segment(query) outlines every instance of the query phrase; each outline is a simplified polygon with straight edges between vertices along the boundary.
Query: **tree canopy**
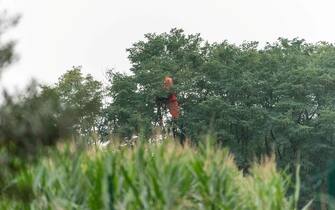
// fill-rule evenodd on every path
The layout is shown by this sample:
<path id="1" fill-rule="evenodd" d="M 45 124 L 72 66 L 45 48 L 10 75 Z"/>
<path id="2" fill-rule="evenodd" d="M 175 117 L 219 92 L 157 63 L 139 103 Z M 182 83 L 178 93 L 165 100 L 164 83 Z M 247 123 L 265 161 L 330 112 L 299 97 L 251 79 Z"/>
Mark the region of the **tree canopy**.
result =
<path id="1" fill-rule="evenodd" d="M 183 123 L 186 135 L 194 142 L 198 142 L 202 136 L 209 133 L 216 138 L 219 144 L 230 147 L 234 152 L 241 167 L 247 168 L 254 156 L 275 153 L 280 166 L 286 166 L 289 162 L 292 166 L 299 161 L 303 161 L 302 167 L 303 175 L 308 174 L 307 179 L 312 179 L 313 175 L 325 170 L 330 157 L 334 152 L 334 131 L 335 111 L 334 107 L 335 89 L 335 48 L 333 44 L 322 42 L 313 44 L 297 38 L 291 39 L 279 38 L 275 43 L 268 43 L 262 48 L 258 42 L 245 42 L 240 45 L 231 44 L 227 41 L 211 44 L 203 40 L 199 34 L 187 35 L 180 29 L 173 29 L 168 33 L 157 34 L 153 33 L 145 35 L 145 40 L 137 42 L 127 50 L 132 65 L 131 74 L 122 74 L 113 72 L 109 73 L 110 83 L 108 93 L 113 99 L 104 112 L 110 127 L 110 132 L 120 133 L 125 136 L 144 130 L 149 135 L 157 123 L 155 97 L 164 94 L 162 83 L 164 76 L 168 75 L 173 77 L 175 81 L 175 90 L 181 105 L 182 115 L 180 119 Z M 321 186 L 321 182 L 313 186 L 315 190 Z"/>

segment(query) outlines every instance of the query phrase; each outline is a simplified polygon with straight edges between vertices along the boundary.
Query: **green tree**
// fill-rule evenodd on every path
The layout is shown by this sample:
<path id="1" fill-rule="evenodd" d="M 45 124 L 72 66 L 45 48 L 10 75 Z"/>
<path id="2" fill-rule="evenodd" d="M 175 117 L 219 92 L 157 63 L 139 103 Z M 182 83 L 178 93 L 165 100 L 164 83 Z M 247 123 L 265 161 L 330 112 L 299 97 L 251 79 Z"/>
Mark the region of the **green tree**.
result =
<path id="1" fill-rule="evenodd" d="M 137 108 L 142 105 L 141 98 L 136 94 L 137 87 L 133 77 L 123 74 L 115 72 L 111 70 L 107 72 L 107 74 L 109 81 L 112 85 L 107 88 L 107 92 L 108 96 L 112 98 L 112 102 L 104 110 L 104 121 L 101 126 L 101 131 L 104 130 L 104 137 L 112 134 L 115 136 L 124 137 L 129 137 L 133 134 L 140 132 L 140 118 L 143 121 L 148 121 L 148 117 L 145 117 L 145 113 L 141 113 Z"/>
<path id="2" fill-rule="evenodd" d="M 102 104 L 102 83 L 96 80 L 89 74 L 85 76 L 81 72 L 81 67 L 75 67 L 68 71 L 60 77 L 58 83 L 54 86 L 55 90 L 58 95 L 60 102 L 61 106 L 66 108 L 67 115 L 72 122 L 74 130 L 81 134 L 90 134 L 96 132 L 99 118 L 101 114 Z"/>
<path id="3" fill-rule="evenodd" d="M 209 45 L 203 42 L 199 34 L 186 36 L 181 29 L 172 29 L 170 33 L 156 34 L 145 34 L 146 41 L 141 41 L 134 44 L 132 48 L 128 49 L 129 54 L 129 58 L 132 64 L 131 72 L 134 76 L 129 76 L 122 74 L 113 73 L 109 74 L 111 86 L 108 90 L 108 94 L 113 98 L 113 102 L 109 105 L 105 112 L 112 116 L 113 126 L 120 132 L 122 136 L 128 136 L 141 131 L 148 137 L 152 130 L 152 125 L 158 125 L 156 97 L 165 96 L 166 94 L 162 87 L 164 76 L 169 75 L 173 77 L 175 81 L 175 88 L 179 95 L 180 103 L 185 104 L 186 100 L 190 103 L 197 98 L 198 90 L 197 84 L 201 79 L 201 75 L 198 70 L 205 61 L 208 51 Z"/>
<path id="4" fill-rule="evenodd" d="M 299 160 L 302 165 L 303 194 L 307 195 L 320 189 L 326 178 L 327 161 L 335 151 L 334 130 L 335 67 L 334 58 L 335 47 L 328 43 L 311 44 L 301 39 L 290 39 L 279 38 L 275 43 L 267 43 L 265 47 L 260 47 L 257 42 L 246 42 L 238 46 L 227 42 L 210 44 L 202 40 L 199 34 L 186 36 L 181 29 L 172 29 L 170 33 L 154 34 L 145 34 L 145 40 L 134 44 L 128 51 L 130 60 L 132 64 L 131 75 L 119 74 L 111 74 L 109 94 L 113 99 L 105 111 L 113 116 L 113 132 L 122 131 L 125 135 L 130 135 L 145 124 L 148 135 L 157 123 L 157 112 L 155 98 L 166 94 L 162 86 L 163 77 L 167 75 L 174 77 L 175 87 L 182 109 L 181 117 L 186 133 L 194 142 L 198 142 L 202 136 L 209 133 L 216 138 L 219 144 L 230 147 L 233 152 L 240 167 L 248 170 L 250 162 L 256 157 L 260 157 L 265 154 L 275 153 L 280 167 L 290 166 L 292 173 Z"/>
<path id="5" fill-rule="evenodd" d="M 6 67 L 11 64 L 16 56 L 14 51 L 15 43 L 14 41 L 4 42 L 2 40 L 2 35 L 6 32 L 12 27 L 16 25 L 19 21 L 19 16 L 13 17 L 9 17 L 7 13 L 5 12 L 0 12 L 0 79 L 1 77 L 1 73 L 5 67 Z"/>

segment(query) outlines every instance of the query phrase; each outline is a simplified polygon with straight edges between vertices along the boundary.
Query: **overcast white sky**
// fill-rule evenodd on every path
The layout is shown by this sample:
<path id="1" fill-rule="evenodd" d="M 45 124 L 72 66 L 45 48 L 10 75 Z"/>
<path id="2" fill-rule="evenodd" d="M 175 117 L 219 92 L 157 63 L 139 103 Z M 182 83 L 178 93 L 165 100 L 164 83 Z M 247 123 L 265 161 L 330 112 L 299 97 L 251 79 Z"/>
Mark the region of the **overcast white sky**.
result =
<path id="1" fill-rule="evenodd" d="M 22 14 L 22 19 L 18 27 L 6 35 L 12 37 L 18 41 L 17 50 L 20 56 L 20 61 L 5 71 L 0 82 L 0 86 L 10 88 L 23 87 L 32 77 L 49 84 L 56 82 L 58 77 L 73 66 L 82 65 L 84 73 L 90 73 L 98 79 L 102 80 L 105 70 L 109 68 L 114 68 L 119 71 L 127 71 L 130 67 L 125 49 L 131 47 L 132 43 L 142 39 L 145 33 L 154 32 L 167 32 L 173 27 L 183 28 L 187 33 L 201 33 L 203 38 L 212 42 L 226 40 L 235 43 L 240 43 L 244 40 L 265 42 L 274 41 L 279 37 L 285 37 L 290 38 L 299 37 L 311 42 L 322 41 L 335 42 L 335 1 L 331 0 L 200 0 L 64 0 L 0 0 L 0 9 L 8 9 L 9 12 Z"/>

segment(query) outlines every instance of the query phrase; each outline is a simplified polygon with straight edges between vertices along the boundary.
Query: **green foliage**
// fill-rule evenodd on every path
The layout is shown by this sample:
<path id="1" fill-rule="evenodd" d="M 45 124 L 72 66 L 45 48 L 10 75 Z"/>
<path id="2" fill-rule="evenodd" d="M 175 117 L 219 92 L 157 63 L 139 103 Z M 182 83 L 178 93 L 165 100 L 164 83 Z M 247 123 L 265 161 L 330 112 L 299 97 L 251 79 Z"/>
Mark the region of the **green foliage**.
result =
<path id="1" fill-rule="evenodd" d="M 58 96 L 62 107 L 66 107 L 68 116 L 73 122 L 74 126 L 74 130 L 81 134 L 91 134 L 96 130 L 102 106 L 102 83 L 96 80 L 89 74 L 85 76 L 81 74 L 81 67 L 73 67 L 73 68 L 60 77 L 58 83 L 53 87 L 52 87 Z"/>
<path id="2" fill-rule="evenodd" d="M 0 139 L 1 145 L 6 144 L 11 144 L 13 140 L 18 142 L 13 143 L 18 149 L 28 148 L 35 149 L 36 143 L 39 142 L 46 144 L 52 144 L 53 138 L 57 135 L 58 131 L 54 116 L 57 107 L 54 106 L 54 98 L 50 95 L 38 94 L 33 84 L 32 89 L 28 90 L 28 94 L 17 98 L 6 96 L 6 100 L 2 105 L 0 111 L 1 118 L 0 125 Z"/>
<path id="3" fill-rule="evenodd" d="M 0 77 L 3 70 L 3 69 L 12 63 L 16 56 L 14 51 L 15 43 L 14 41 L 4 42 L 1 40 L 1 36 L 10 28 L 16 25 L 19 21 L 19 16 L 11 17 L 8 16 L 7 12 L 0 11 Z"/>
<path id="4" fill-rule="evenodd" d="M 232 157 L 226 149 L 217 149 L 209 145 L 196 148 L 182 148 L 173 144 L 153 145 L 141 145 L 132 150 L 111 147 L 104 151 L 86 150 L 74 150 L 73 145 L 60 145 L 57 150 L 50 151 L 51 156 L 40 160 L 38 164 L 23 170 L 13 178 L 9 185 L 30 186 L 33 198 L 26 203 L 3 197 L 0 200 L 0 208 L 6 208 L 11 207 L 31 209 L 230 209 L 278 209 L 295 209 L 296 198 L 292 196 L 287 196 L 287 190 L 290 185 L 290 178 L 283 173 L 277 171 L 273 160 L 264 161 L 260 164 L 253 164 L 250 174 L 246 175 L 236 167 Z"/>
<path id="5" fill-rule="evenodd" d="M 135 133 L 138 133 L 140 128 L 139 128 L 141 116 L 145 119 L 147 119 L 144 117 L 147 112 L 142 113 L 135 108 L 139 106 L 140 97 L 136 93 L 136 83 L 134 82 L 132 77 L 120 73 L 116 73 L 112 71 L 108 71 L 107 73 L 109 80 L 109 82 L 114 85 L 109 86 L 107 90 L 109 97 L 111 97 L 113 102 L 104 110 L 103 116 L 104 120 L 100 128 L 100 132 L 106 136 L 110 134 L 110 129 L 114 135 L 125 136 L 130 136 Z M 145 126 L 144 123 L 140 125 Z"/>
<path id="6" fill-rule="evenodd" d="M 101 83 L 93 79 L 90 75 L 82 76 L 79 67 L 69 71 L 60 78 L 59 82 L 54 87 L 42 86 L 38 86 L 33 83 L 22 95 L 10 96 L 5 92 L 4 97 L 5 99 L 0 106 L 0 162 L 3 167 L 0 173 L 0 187 L 3 188 L 7 182 L 6 177 L 13 175 L 22 168 L 35 161 L 40 155 L 45 153 L 45 146 L 54 146 L 57 141 L 75 136 L 92 134 L 97 127 L 97 122 L 102 104 L 102 100 Z M 18 185 L 18 189 L 10 188 L 5 191 L 0 191 L 0 195 L 9 194 L 14 196 L 17 191 L 26 192 Z"/>
<path id="7" fill-rule="evenodd" d="M 27 90 L 25 94 L 16 96 L 10 96 L 5 93 L 5 99 L 0 108 L 0 160 L 2 168 L 0 172 L 0 185 L 2 189 L 6 182 L 5 178 L 18 171 L 28 163 L 35 161 L 44 146 L 53 146 L 61 137 L 66 138 L 72 132 L 65 126 L 68 125 L 66 116 L 61 114 L 59 105 L 58 98 L 53 91 L 47 88 L 40 92 L 35 84 L 32 84 Z"/>
<path id="8" fill-rule="evenodd" d="M 54 87 L 44 86 L 38 86 L 34 82 L 28 87 L 24 94 L 14 96 L 10 96 L 5 92 L 4 97 L 4 101 L 0 106 L 0 146 L 8 148 L 14 147 L 19 150 L 18 154 L 26 154 L 21 151 L 33 151 L 38 150 L 38 145 L 53 145 L 55 141 L 61 137 L 66 137 L 70 134 L 91 134 L 95 130 L 102 105 L 102 87 L 101 83 L 93 79 L 91 75 L 82 76 L 80 68 L 74 68 L 63 75 Z"/>
<path id="9" fill-rule="evenodd" d="M 98 131 L 102 137 L 118 136 L 122 139 L 136 134 L 145 139 L 151 137 L 159 123 L 157 104 L 157 97 L 166 97 L 167 93 L 162 86 L 163 79 L 166 75 L 173 77 L 175 84 L 173 88 L 177 95 L 181 108 L 181 117 L 176 123 L 183 126 L 183 131 L 193 143 L 201 144 L 205 135 L 210 134 L 217 140 L 216 145 L 229 147 L 235 156 L 238 167 L 245 171 L 252 170 L 252 160 L 274 153 L 279 167 L 284 168 L 288 166 L 288 172 L 293 174 L 297 164 L 301 163 L 302 187 L 302 199 L 304 203 L 311 199 L 314 192 L 325 191 L 328 161 L 335 151 L 334 132 L 335 109 L 334 105 L 335 91 L 335 48 L 333 44 L 323 42 L 312 44 L 300 39 L 289 39 L 279 38 L 275 43 L 267 43 L 264 47 L 260 47 L 257 42 L 246 42 L 240 45 L 231 44 L 226 41 L 212 44 L 204 41 L 199 34 L 187 35 L 180 29 L 172 29 L 169 33 L 155 34 L 145 34 L 145 40 L 134 44 L 128 51 L 131 64 L 131 75 L 108 71 L 109 85 L 104 93 L 101 84 L 89 75 L 82 75 L 80 67 L 75 67 L 64 74 L 55 85 L 32 89 L 17 97 L 5 95 L 5 101 L 0 105 L 0 162 L 6 166 L 0 173 L 0 178 L 7 177 L 14 171 L 26 166 L 25 162 L 34 158 L 44 146 L 54 145 L 58 139 L 70 136 L 85 136 L 89 138 Z M 113 189 L 120 184 L 112 172 L 102 170 L 105 166 L 103 161 L 97 164 L 95 173 L 86 175 L 94 179 L 105 177 L 94 184 L 94 189 L 86 198 L 80 187 L 72 186 L 78 192 L 73 198 L 69 195 L 55 200 L 53 205 L 61 204 L 65 208 L 78 208 L 77 204 L 87 199 L 87 208 L 114 207 L 115 196 L 120 192 Z M 125 165 L 118 169 L 130 193 L 125 197 L 127 205 L 144 208 L 152 205 L 151 194 L 155 195 L 161 202 L 157 207 L 170 206 L 177 198 L 168 197 L 161 191 L 160 180 L 149 180 L 153 188 L 146 192 L 149 200 L 137 196 L 140 184 L 147 184 L 148 180 L 134 180 L 134 170 Z M 203 194 L 198 198 L 192 198 L 195 203 L 211 204 L 215 202 L 221 204 L 213 189 L 219 190 L 206 181 L 212 178 L 195 163 L 191 163 Z M 14 60 L 13 42 L 0 43 L 0 71 Z M 16 24 L 17 19 L 6 20 L 0 17 L 0 36 L 8 27 Z M 160 172 L 159 166 L 154 172 L 173 176 L 176 170 Z M 165 123 L 172 123 L 166 110 L 163 110 Z M 103 105 L 102 100 L 104 94 L 111 99 L 109 103 Z M 57 193 L 65 187 L 59 183 L 52 193 Z M 26 184 L 16 186 L 24 192 L 30 187 Z M 94 199 L 94 192 L 106 195 L 100 199 Z M 169 178 L 166 182 L 173 185 L 179 181 Z M 49 194 L 42 199 L 48 204 L 50 199 Z M 6 179 L 0 179 L 0 188 L 6 183 Z M 181 192 L 170 192 L 180 196 L 186 196 Z M 225 208 L 214 203 L 213 208 Z M 30 180 L 29 176 L 22 175 L 22 179 Z M 193 188 L 184 183 L 187 190 Z M 277 208 L 277 204 L 271 204 L 271 208 Z M 8 187 L 8 192 L 16 190 Z M 213 169 L 213 173 L 222 174 Z M 165 183 L 164 188 L 170 189 Z"/>
<path id="10" fill-rule="evenodd" d="M 260 47 L 257 42 L 246 42 L 238 46 L 227 42 L 210 44 L 202 40 L 199 34 L 186 36 L 182 30 L 172 29 L 170 33 L 154 34 L 145 34 L 145 40 L 134 44 L 128 51 L 132 66 L 130 75 L 111 74 L 109 95 L 115 99 L 105 110 L 107 122 L 112 122 L 109 128 L 110 132 L 119 132 L 126 136 L 133 134 L 143 127 L 149 137 L 154 127 L 158 125 L 155 98 L 166 94 L 162 86 L 164 76 L 169 75 L 175 79 L 175 87 L 182 110 L 182 115 L 178 122 L 184 124 L 186 135 L 194 142 L 199 142 L 202 136 L 208 132 L 216 138 L 220 144 L 231 148 L 240 167 L 248 169 L 254 156 L 275 153 L 280 167 L 285 167 L 289 164 L 291 173 L 300 160 L 303 179 L 303 194 L 310 198 L 311 193 L 319 190 L 326 180 L 327 161 L 335 151 L 334 133 L 335 63 L 334 64 L 335 48 L 332 44 L 322 43 L 311 44 L 299 39 L 288 40 L 280 37 L 276 43 L 267 43 L 264 47 Z"/>
<path id="11" fill-rule="evenodd" d="M 145 34 L 147 42 L 141 41 L 135 44 L 133 48 L 128 49 L 129 54 L 129 58 L 133 65 L 131 69 L 133 75 L 129 76 L 111 72 L 109 76 L 111 84 L 107 94 L 114 99 L 105 111 L 108 117 L 107 120 L 112 123 L 111 130 L 119 133 L 123 136 L 128 136 L 134 133 L 139 133 L 142 128 L 146 136 L 150 135 L 153 123 L 157 125 L 157 116 L 155 112 L 156 106 L 156 97 L 166 96 L 166 92 L 162 89 L 162 82 L 165 75 L 172 75 L 175 79 L 175 87 L 180 95 L 187 94 L 197 94 L 197 84 L 192 84 L 193 80 L 189 80 L 197 74 L 196 70 L 201 66 L 205 59 L 208 50 L 208 46 L 201 46 L 202 40 L 199 35 L 192 35 L 188 36 L 184 35 L 182 30 L 174 29 L 170 33 L 158 34 Z M 193 86 L 194 90 L 191 90 L 189 86 Z M 186 91 L 185 87 L 188 87 L 188 91 Z M 183 98 L 180 103 L 184 103 Z"/>
<path id="12" fill-rule="evenodd" d="M 5 92 L 4 97 L 4 101 L 0 107 L 0 146 L 10 150 L 14 148 L 18 150 L 17 155 L 25 155 L 28 150 L 31 154 L 39 149 L 38 145 L 52 145 L 61 137 L 66 137 L 70 134 L 89 134 L 94 132 L 102 105 L 102 100 L 101 83 L 93 79 L 90 75 L 83 77 L 79 68 L 74 68 L 62 76 L 59 81 L 54 87 L 42 86 L 38 87 L 34 82 L 27 89 L 23 95 L 11 96 Z"/>

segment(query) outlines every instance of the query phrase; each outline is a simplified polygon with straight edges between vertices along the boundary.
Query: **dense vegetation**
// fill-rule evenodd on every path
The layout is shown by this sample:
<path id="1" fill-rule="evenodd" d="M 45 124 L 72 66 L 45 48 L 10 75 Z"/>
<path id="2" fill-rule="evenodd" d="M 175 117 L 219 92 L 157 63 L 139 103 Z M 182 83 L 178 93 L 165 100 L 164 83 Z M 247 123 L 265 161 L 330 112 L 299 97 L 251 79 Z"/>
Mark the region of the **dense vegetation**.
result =
<path id="1" fill-rule="evenodd" d="M 215 138 L 217 147 L 229 147 L 236 159 L 237 166 L 246 173 L 253 170 L 251 166 L 254 160 L 265 155 L 275 154 L 278 166 L 291 174 L 295 173 L 297 163 L 301 163 L 302 203 L 307 203 L 312 197 L 317 208 L 319 192 L 332 192 L 331 180 L 327 182 L 327 176 L 332 173 L 331 159 L 335 151 L 335 105 L 335 45 L 323 42 L 312 44 L 300 39 L 291 40 L 280 38 L 275 42 L 261 46 L 256 42 L 246 42 L 241 45 L 230 44 L 226 41 L 219 43 L 207 43 L 198 34 L 188 35 L 179 29 L 172 29 L 169 33 L 155 34 L 145 34 L 145 40 L 134 44 L 128 51 L 132 66 L 130 73 L 124 74 L 111 70 L 107 72 L 108 84 L 103 84 L 89 75 L 82 75 L 80 67 L 75 67 L 62 75 L 57 83 L 49 86 L 31 85 L 26 92 L 12 97 L 6 93 L 0 107 L 0 163 L 4 166 L 0 173 L 0 188 L 7 185 L 8 177 L 43 166 L 40 155 L 47 154 L 48 146 L 53 146 L 61 139 L 74 139 L 79 143 L 93 143 L 116 139 L 129 139 L 133 135 L 137 135 L 144 139 L 148 139 L 157 133 L 158 122 L 156 98 L 166 94 L 162 86 L 164 76 L 168 75 L 173 77 L 175 82 L 174 88 L 182 108 L 181 118 L 177 121 L 182 131 L 194 146 L 204 143 L 204 136 L 209 134 Z M 0 73 L 3 68 L 12 62 L 15 57 L 13 42 L 0 43 Z M 11 25 L 16 24 L 17 18 L 0 21 L 0 35 Z M 172 123 L 165 111 L 166 128 Z M 0 194 L 8 194 L 7 190 L 2 190 Z"/>
<path id="2" fill-rule="evenodd" d="M 261 210 L 265 209 L 282 210 L 296 209 L 298 194 L 298 190 L 294 195 L 287 197 L 287 190 L 292 184 L 288 176 L 283 173 L 277 172 L 274 161 L 270 159 L 265 161 L 261 164 L 254 164 L 248 175 L 244 175 L 236 166 L 231 155 L 226 150 L 218 149 L 210 145 L 193 148 L 183 148 L 174 144 L 156 145 L 145 145 L 139 146 L 132 150 L 128 148 L 119 149 L 115 146 L 102 151 L 97 151 L 93 148 L 86 150 L 76 151 L 74 145 L 65 144 L 59 144 L 57 150 L 53 150 L 51 157 L 40 159 L 37 164 L 20 171 L 17 176 L 11 179 L 6 186 L 8 191 L 14 186 L 19 188 L 21 194 L 26 200 L 13 202 L 9 197 L 0 198 L 0 209 L 122 209 L 216 209 Z"/>
<path id="3" fill-rule="evenodd" d="M 182 30 L 173 29 L 170 33 L 156 34 L 146 34 L 146 40 L 135 43 L 129 50 L 129 58 L 133 65 L 131 75 L 117 73 L 113 73 L 108 91 L 113 100 L 105 110 L 106 115 L 107 130 L 124 135 L 151 130 L 156 121 L 154 97 L 162 93 L 161 82 L 164 75 L 172 75 L 176 82 L 175 88 L 182 107 L 182 116 L 180 120 L 184 127 L 186 133 L 193 142 L 200 142 L 203 134 L 210 132 L 221 145 L 229 147 L 236 156 L 238 165 L 244 169 L 248 168 L 255 155 L 276 153 L 279 167 L 289 166 L 292 173 L 297 162 L 301 162 L 304 198 L 311 198 L 312 193 L 319 192 L 326 184 L 326 175 L 329 170 L 330 160 L 335 152 L 334 130 L 335 114 L 334 104 L 335 94 L 335 47 L 328 43 L 311 44 L 299 39 L 290 40 L 281 38 L 276 43 L 267 43 L 264 47 L 260 47 L 257 42 L 246 42 L 239 46 L 226 42 L 210 44 L 203 41 L 199 35 L 185 35 Z"/>

